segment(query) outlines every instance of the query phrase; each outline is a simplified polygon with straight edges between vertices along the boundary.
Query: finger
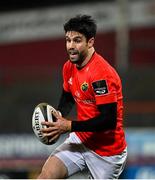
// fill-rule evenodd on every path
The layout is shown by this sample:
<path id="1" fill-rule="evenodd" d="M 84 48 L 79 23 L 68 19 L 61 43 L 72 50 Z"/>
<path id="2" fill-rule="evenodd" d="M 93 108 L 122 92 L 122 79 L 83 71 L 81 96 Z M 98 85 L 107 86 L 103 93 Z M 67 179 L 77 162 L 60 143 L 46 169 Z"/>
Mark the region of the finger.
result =
<path id="1" fill-rule="evenodd" d="M 49 138 L 50 136 L 53 137 L 58 134 L 59 134 L 58 131 L 53 131 L 48 134 Z"/>
<path id="2" fill-rule="evenodd" d="M 54 126 L 52 122 L 46 121 L 41 122 L 42 125 L 45 125 L 50 127 Z"/>
<path id="3" fill-rule="evenodd" d="M 57 134 L 55 135 L 49 139 L 49 142 L 51 142 L 57 139 L 58 139 L 59 135 L 60 134 Z"/>
<path id="4" fill-rule="evenodd" d="M 46 128 L 42 128 L 41 131 L 43 133 L 48 133 L 54 131 L 58 129 L 57 127 L 48 127 Z"/>
<path id="5" fill-rule="evenodd" d="M 49 133 L 43 133 L 43 136 L 46 137 L 53 137 L 59 134 L 58 131 L 53 131 Z"/>
<path id="6" fill-rule="evenodd" d="M 56 111 L 54 111 L 51 113 L 55 116 L 54 117 L 58 118 L 57 119 L 61 117 L 60 113 Z"/>

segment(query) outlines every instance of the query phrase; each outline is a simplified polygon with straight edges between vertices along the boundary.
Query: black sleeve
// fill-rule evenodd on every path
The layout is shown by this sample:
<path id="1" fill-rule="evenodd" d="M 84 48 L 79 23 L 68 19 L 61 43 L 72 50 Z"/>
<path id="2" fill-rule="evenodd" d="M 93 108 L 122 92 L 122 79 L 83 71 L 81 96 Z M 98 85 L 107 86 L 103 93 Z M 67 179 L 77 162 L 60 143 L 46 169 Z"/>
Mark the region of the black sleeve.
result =
<path id="1" fill-rule="evenodd" d="M 111 104 L 99 105 L 98 108 L 101 113 L 100 115 L 94 118 L 86 120 L 87 121 L 72 121 L 72 131 L 90 132 L 104 131 L 107 130 L 114 129 L 116 128 L 117 110 L 117 103 L 109 103 Z"/>
<path id="2" fill-rule="evenodd" d="M 63 117 L 66 117 L 68 115 L 72 108 L 75 103 L 74 99 L 71 93 L 67 92 L 63 89 L 60 99 L 58 106 L 58 108 L 57 109 L 61 112 Z"/>

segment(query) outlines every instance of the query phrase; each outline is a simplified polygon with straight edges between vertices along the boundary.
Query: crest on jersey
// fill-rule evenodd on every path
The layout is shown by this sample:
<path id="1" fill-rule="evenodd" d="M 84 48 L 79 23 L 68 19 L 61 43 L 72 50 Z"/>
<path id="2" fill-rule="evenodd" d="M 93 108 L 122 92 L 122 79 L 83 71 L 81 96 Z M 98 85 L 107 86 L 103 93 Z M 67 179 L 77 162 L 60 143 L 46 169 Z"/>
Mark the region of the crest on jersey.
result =
<path id="1" fill-rule="evenodd" d="M 81 90 L 83 91 L 87 91 L 87 90 L 89 86 L 87 82 L 84 82 L 81 86 Z"/>

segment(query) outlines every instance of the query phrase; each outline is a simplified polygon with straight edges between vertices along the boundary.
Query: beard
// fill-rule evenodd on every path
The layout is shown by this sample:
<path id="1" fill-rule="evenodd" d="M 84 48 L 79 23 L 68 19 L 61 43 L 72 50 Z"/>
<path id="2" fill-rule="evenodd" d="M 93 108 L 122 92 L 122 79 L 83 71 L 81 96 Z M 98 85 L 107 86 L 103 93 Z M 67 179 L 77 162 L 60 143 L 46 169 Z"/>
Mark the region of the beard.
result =
<path id="1" fill-rule="evenodd" d="M 81 63 L 85 60 L 86 56 L 86 53 L 77 51 L 78 50 L 69 50 L 68 53 L 70 61 L 74 64 L 79 64 L 77 65 L 83 64 Z"/>

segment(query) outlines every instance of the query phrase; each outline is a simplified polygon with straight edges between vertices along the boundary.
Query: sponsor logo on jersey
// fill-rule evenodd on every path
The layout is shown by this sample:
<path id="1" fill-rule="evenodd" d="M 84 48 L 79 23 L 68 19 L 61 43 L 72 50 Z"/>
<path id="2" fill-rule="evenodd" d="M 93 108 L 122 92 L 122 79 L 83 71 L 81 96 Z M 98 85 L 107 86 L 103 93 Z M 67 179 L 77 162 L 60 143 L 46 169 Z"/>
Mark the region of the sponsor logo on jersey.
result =
<path id="1" fill-rule="evenodd" d="M 100 81 L 96 81 L 92 83 L 93 88 L 96 95 L 103 95 L 108 93 L 108 89 L 107 85 L 106 80 L 98 80 Z"/>
<path id="2" fill-rule="evenodd" d="M 83 91 L 87 91 L 88 87 L 89 86 L 87 82 L 84 82 L 81 86 L 81 90 Z"/>

